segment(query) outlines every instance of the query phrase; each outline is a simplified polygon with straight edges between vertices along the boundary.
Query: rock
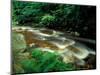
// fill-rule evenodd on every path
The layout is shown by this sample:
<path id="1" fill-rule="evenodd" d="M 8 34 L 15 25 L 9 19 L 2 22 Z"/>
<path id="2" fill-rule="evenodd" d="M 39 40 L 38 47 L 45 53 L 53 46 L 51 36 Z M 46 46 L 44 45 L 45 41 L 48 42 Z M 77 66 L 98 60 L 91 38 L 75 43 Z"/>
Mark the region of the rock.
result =
<path id="1" fill-rule="evenodd" d="M 13 31 L 17 33 L 23 34 L 25 38 L 26 44 L 29 46 L 35 45 L 40 47 L 43 48 L 47 48 L 55 50 L 62 50 L 66 48 L 66 47 L 75 43 L 73 40 L 62 37 L 56 36 L 55 35 L 61 34 L 59 31 L 59 33 L 55 31 L 51 30 L 37 29 L 38 30 L 30 28 L 29 30 L 29 28 L 25 28 L 24 26 L 24 28 L 22 27 L 18 28 L 20 27 L 17 28 L 16 26 L 14 29 L 13 27 Z M 45 31 L 47 32 L 44 32 Z"/>
<path id="2" fill-rule="evenodd" d="M 12 29 L 12 30 L 17 33 L 17 38 L 15 37 L 17 39 L 12 41 L 16 43 L 12 46 L 16 49 L 21 50 L 23 49 L 23 51 L 26 47 L 26 45 L 30 47 L 35 46 L 39 48 L 41 48 L 47 51 L 52 52 L 57 52 L 63 57 L 63 61 L 67 63 L 76 63 L 80 65 L 84 65 L 85 63 L 84 59 L 88 57 L 89 54 L 94 54 L 95 56 L 95 52 L 91 52 L 91 49 L 88 48 L 84 45 L 72 39 L 66 38 L 67 35 L 60 36 L 64 33 L 58 31 L 46 29 L 39 29 L 27 27 L 19 27 L 17 28 L 18 27 Z M 19 39 L 20 39 L 20 41 L 15 41 Z"/>
<path id="3" fill-rule="evenodd" d="M 20 66 L 22 65 L 16 64 L 14 64 L 14 68 L 13 72 L 14 74 L 17 73 L 25 73 L 24 69 Z"/>
<path id="4" fill-rule="evenodd" d="M 14 32 L 12 32 L 12 49 L 15 53 L 18 52 L 16 53 L 21 52 L 22 52 L 26 49 L 27 45 L 26 47 L 26 42 L 24 36 L 21 34 Z"/>

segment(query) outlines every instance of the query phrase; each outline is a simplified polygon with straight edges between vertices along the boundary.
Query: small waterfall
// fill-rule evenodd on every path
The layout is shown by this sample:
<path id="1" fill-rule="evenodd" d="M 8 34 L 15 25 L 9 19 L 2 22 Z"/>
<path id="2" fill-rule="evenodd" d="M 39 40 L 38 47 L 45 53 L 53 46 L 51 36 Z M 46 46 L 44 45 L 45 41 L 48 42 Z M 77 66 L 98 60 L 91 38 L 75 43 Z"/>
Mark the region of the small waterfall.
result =
<path id="1" fill-rule="evenodd" d="M 90 54 L 95 55 L 95 51 L 94 51 L 90 48 L 89 48 L 80 42 L 77 41 L 71 38 L 67 38 L 66 36 L 68 35 L 64 35 L 64 33 L 57 31 L 43 28 L 39 29 L 27 27 L 14 27 L 16 28 L 12 28 L 12 31 L 23 34 L 25 38 L 25 40 L 28 46 L 37 46 L 37 47 L 42 49 L 44 51 L 48 51 L 54 53 L 52 52 L 57 52 L 59 55 L 63 57 L 63 61 L 67 63 L 76 63 L 81 65 L 85 64 L 85 63 L 84 59 L 88 57 L 89 55 Z M 61 36 L 62 35 L 64 36 Z"/>

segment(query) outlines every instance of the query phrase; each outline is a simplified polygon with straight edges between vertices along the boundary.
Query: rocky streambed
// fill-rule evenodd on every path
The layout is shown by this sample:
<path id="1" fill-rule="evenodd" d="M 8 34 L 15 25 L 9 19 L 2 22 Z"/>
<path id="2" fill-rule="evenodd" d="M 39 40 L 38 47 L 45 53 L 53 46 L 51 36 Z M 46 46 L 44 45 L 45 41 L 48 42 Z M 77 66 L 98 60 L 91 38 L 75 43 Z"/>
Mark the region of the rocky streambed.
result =
<path id="1" fill-rule="evenodd" d="M 29 48 L 38 48 L 42 50 L 43 52 L 48 51 L 46 52 L 56 53 L 61 57 L 62 61 L 66 63 L 70 63 L 74 64 L 77 68 L 78 69 L 93 69 L 95 68 L 96 54 L 95 50 L 82 43 L 80 42 L 82 41 L 77 41 L 74 39 L 69 37 L 69 39 L 65 33 L 58 31 L 53 30 L 44 28 L 39 28 L 23 27 L 13 27 L 12 30 L 12 50 L 14 51 L 12 51 L 14 55 L 15 56 L 17 52 L 18 53 L 21 54 L 21 52 L 24 56 L 23 52 L 25 52 L 26 50 L 26 57 L 29 57 L 30 59 L 30 56 L 27 51 L 29 51 L 26 49 Z M 19 56 L 21 55 L 16 56 L 18 57 Z M 17 57 L 14 58 L 15 59 Z"/>

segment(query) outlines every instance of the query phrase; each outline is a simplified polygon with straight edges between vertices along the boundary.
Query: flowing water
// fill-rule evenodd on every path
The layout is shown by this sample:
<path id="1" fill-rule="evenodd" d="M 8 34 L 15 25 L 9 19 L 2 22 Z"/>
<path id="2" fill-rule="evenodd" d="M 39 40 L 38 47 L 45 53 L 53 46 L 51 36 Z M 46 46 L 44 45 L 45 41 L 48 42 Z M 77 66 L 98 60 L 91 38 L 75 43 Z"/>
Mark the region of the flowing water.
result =
<path id="1" fill-rule="evenodd" d="M 91 48 L 90 48 L 86 45 L 82 43 L 81 44 L 81 39 L 79 42 L 77 37 L 76 41 L 73 36 L 73 39 L 71 36 L 71 38 L 67 36 L 68 35 L 62 32 L 48 29 L 44 28 L 38 29 L 38 28 L 22 27 L 15 27 L 11 29 L 13 30 L 11 31 L 24 35 L 24 40 L 25 38 L 26 44 L 27 46 L 31 47 L 35 46 L 42 49 L 42 50 L 51 52 L 54 53 L 52 52 L 57 52 L 63 59 L 64 62 L 69 63 L 74 63 L 78 65 L 86 65 L 84 64 L 88 61 L 83 60 L 87 58 L 88 58 L 89 55 L 91 55 L 95 56 L 96 54 L 95 50 Z"/>

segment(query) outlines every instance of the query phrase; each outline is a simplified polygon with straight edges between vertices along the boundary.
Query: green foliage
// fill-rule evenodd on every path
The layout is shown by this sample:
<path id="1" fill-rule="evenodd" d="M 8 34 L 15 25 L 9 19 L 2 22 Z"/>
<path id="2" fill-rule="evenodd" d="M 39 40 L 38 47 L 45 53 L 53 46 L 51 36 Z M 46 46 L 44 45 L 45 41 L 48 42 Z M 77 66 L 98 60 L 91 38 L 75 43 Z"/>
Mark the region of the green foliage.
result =
<path id="1" fill-rule="evenodd" d="M 29 3 L 25 2 L 13 1 L 13 6 L 14 4 L 12 11 L 13 11 L 12 16 L 13 16 L 12 19 L 13 17 L 13 22 L 17 22 L 17 24 L 22 24 L 20 25 L 24 24 L 24 26 L 26 22 L 28 24 L 31 23 L 35 23 L 39 22 L 41 17 L 40 17 L 43 13 L 40 8 L 44 5 L 46 4 L 36 3 Z"/>
<path id="2" fill-rule="evenodd" d="M 35 67 L 38 65 L 36 61 L 31 59 L 25 59 L 20 62 L 20 63 L 25 72 L 26 73 L 30 73 L 35 71 Z"/>
<path id="3" fill-rule="evenodd" d="M 31 55 L 32 53 L 32 57 L 38 60 L 41 60 L 42 57 L 41 57 L 43 54 L 42 50 L 41 52 L 40 49 L 36 48 L 32 51 Z"/>
<path id="4" fill-rule="evenodd" d="M 62 25 L 61 24 L 66 22 L 67 21 L 69 22 L 73 20 L 73 19 L 75 20 L 79 20 L 79 10 L 80 6 L 69 5 L 59 4 L 58 5 L 56 4 L 40 3 L 35 3 L 35 2 L 33 3 L 29 2 L 25 2 L 13 1 L 13 6 L 14 4 L 13 9 L 13 20 L 19 22 L 17 23 L 22 25 L 23 23 L 25 26 L 26 22 L 28 26 L 30 24 L 28 24 L 29 22 L 32 26 L 32 22 L 33 24 L 36 23 L 41 24 L 41 23 L 47 26 L 53 24 L 53 25 L 56 24 L 56 25 L 58 24 Z"/>
<path id="5" fill-rule="evenodd" d="M 57 61 L 57 63 L 54 68 L 55 71 L 68 71 L 75 70 L 75 66 L 69 63 L 65 64 L 65 63 L 61 61 Z"/>
<path id="6" fill-rule="evenodd" d="M 51 23 L 55 21 L 55 16 L 49 15 L 44 15 L 41 19 L 40 24 L 45 25 L 49 25 Z"/>
<path id="7" fill-rule="evenodd" d="M 21 60 L 20 62 L 19 62 L 21 66 L 25 73 L 34 73 L 47 72 L 60 71 L 64 71 L 75 70 L 74 65 L 70 64 L 67 64 L 60 60 L 59 57 L 61 56 L 56 55 L 58 54 L 47 52 L 48 51 L 43 52 L 45 51 L 41 51 L 41 49 L 37 48 L 33 49 L 30 50 L 32 50 L 31 54 L 32 58 L 28 59 Z M 16 73 L 18 73 L 17 71 Z"/>

